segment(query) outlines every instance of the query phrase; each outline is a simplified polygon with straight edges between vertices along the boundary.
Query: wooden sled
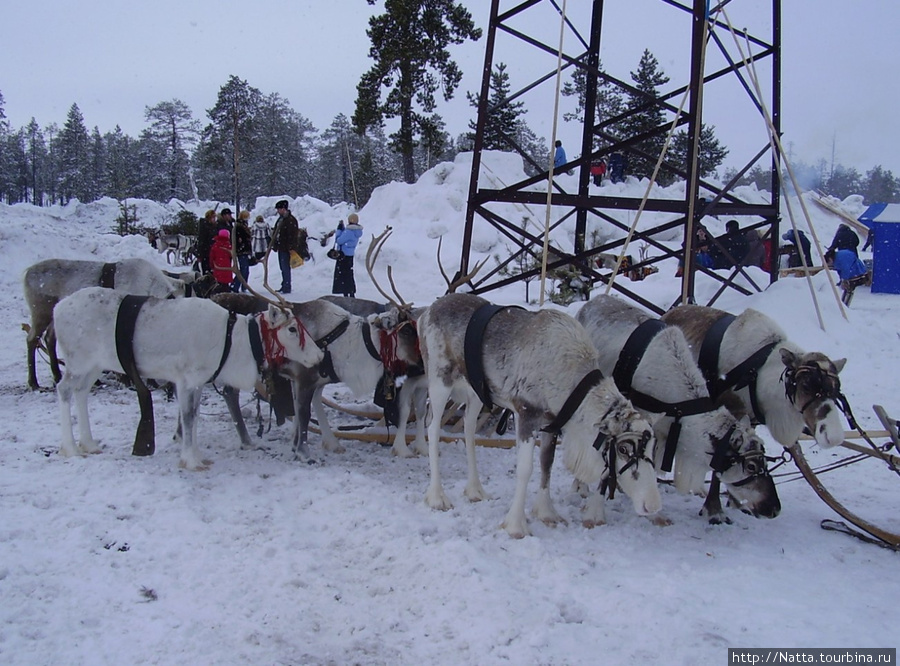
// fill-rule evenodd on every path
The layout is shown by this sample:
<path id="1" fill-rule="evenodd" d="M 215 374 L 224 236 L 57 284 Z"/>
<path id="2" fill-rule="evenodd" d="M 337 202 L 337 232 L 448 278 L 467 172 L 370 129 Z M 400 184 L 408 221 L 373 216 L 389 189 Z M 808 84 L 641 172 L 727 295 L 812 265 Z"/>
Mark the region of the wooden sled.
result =
<path id="1" fill-rule="evenodd" d="M 823 520 L 821 525 L 824 529 L 840 531 L 868 542 L 894 550 L 900 550 L 900 536 L 878 527 L 853 513 L 837 500 L 825 487 L 807 462 L 799 444 L 794 444 L 789 450 L 795 463 L 803 476 L 819 497 L 834 511 L 864 532 L 857 531 L 838 521 Z M 874 410 L 884 426 L 886 430 L 866 433 L 868 438 L 888 436 L 895 447 L 900 453 L 900 438 L 898 438 L 898 421 L 889 417 L 881 405 L 873 405 Z M 894 469 L 900 466 L 900 457 L 887 453 L 876 447 L 868 448 L 844 440 L 841 446 L 880 459 Z M 857 437 L 864 437 L 862 433 Z"/>

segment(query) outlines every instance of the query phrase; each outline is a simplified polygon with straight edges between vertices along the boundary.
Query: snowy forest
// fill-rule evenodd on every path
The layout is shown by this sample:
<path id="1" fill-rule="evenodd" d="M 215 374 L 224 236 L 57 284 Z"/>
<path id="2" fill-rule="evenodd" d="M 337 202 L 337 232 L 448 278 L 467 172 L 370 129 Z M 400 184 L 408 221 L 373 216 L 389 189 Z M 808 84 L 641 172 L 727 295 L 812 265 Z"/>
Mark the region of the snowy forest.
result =
<path id="1" fill-rule="evenodd" d="M 277 92 L 260 90 L 234 74 L 228 77 L 202 119 L 178 98 L 145 106 L 146 126 L 137 138 L 127 135 L 119 126 L 105 132 L 84 118 L 76 100 L 62 123 L 32 118 L 25 127 L 12 128 L 6 117 L 4 96 L 0 90 L 0 201 L 8 203 L 65 204 L 74 199 L 88 203 L 106 195 L 118 200 L 137 198 L 159 201 L 199 199 L 229 201 L 239 208 L 263 195 L 312 196 L 331 204 L 345 201 L 362 208 L 376 187 L 396 180 L 410 183 L 440 161 L 451 161 L 457 153 L 471 150 L 479 101 L 477 92 L 465 92 L 473 113 L 466 132 L 452 138 L 439 112 L 437 94 L 452 98 L 463 76 L 446 47 L 482 37 L 467 11 L 446 13 L 441 40 L 414 40 L 415 26 L 397 27 L 398 19 L 389 11 L 370 20 L 371 68 L 360 76 L 355 109 L 334 116 L 330 126 L 321 130 Z M 549 152 L 548 141 L 528 128 L 525 103 L 511 99 L 509 75 L 503 62 L 491 71 L 484 148 L 519 152 L 530 176 L 546 169 Z M 802 186 L 840 198 L 860 193 L 866 202 L 900 202 L 900 179 L 878 165 L 864 172 L 834 163 L 805 164 L 800 156 L 789 156 Z M 647 107 L 645 97 L 655 97 L 669 79 L 652 53 L 646 49 L 631 76 L 635 88 L 621 91 L 599 79 L 595 118 L 615 118 L 627 110 Z M 738 171 L 722 167 L 729 150 L 717 140 L 714 126 L 702 126 L 699 165 L 702 176 L 730 180 Z M 580 69 L 565 82 L 561 92 L 577 110 L 563 114 L 563 122 L 581 124 L 586 84 L 584 72 Z M 607 133 L 635 136 L 664 122 L 659 106 L 629 116 L 626 126 L 610 126 Z M 770 191 L 770 172 L 757 164 L 737 181 Z M 688 141 L 683 129 L 675 135 L 668 159 L 672 164 L 685 163 Z M 657 133 L 638 147 L 647 155 L 659 154 L 664 137 Z M 627 173 L 639 177 L 651 176 L 653 164 L 633 160 Z M 664 171 L 657 180 L 668 186 L 677 177 Z M 386 126 L 399 127 L 388 135 Z"/>

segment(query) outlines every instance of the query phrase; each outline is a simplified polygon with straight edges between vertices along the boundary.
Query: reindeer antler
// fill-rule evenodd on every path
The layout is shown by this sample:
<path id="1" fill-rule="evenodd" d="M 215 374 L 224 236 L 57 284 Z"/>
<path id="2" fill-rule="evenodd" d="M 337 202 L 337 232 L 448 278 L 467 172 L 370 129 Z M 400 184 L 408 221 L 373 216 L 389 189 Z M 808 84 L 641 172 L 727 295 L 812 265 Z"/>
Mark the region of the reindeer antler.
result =
<path id="1" fill-rule="evenodd" d="M 375 277 L 373 272 L 375 264 L 383 246 L 392 233 L 392 227 L 388 226 L 379 236 L 373 236 L 372 242 L 367 250 L 365 263 L 367 272 L 374 285 L 378 291 L 385 299 L 399 310 L 404 311 L 409 311 L 412 307 L 413 303 L 407 303 L 399 293 L 394 282 L 392 272 L 392 266 L 388 265 L 386 270 L 389 282 L 392 290 L 399 302 L 395 301 L 392 297 L 383 290 Z"/>
<path id="2" fill-rule="evenodd" d="M 231 245 L 231 255 L 232 263 L 230 270 L 247 290 L 254 296 L 266 302 L 271 304 L 285 312 L 291 313 L 292 309 L 291 304 L 279 293 L 271 289 L 268 283 L 268 259 L 272 249 L 270 244 L 263 259 L 264 277 L 264 287 L 278 300 L 273 300 L 261 294 L 252 288 L 240 272 L 236 253 L 235 230 L 233 227 L 231 233 L 232 242 Z"/>
<path id="3" fill-rule="evenodd" d="M 442 237 L 440 235 L 437 250 L 437 259 L 439 270 L 447 286 L 446 294 L 454 293 L 457 288 L 469 281 L 481 270 L 488 261 L 487 257 L 480 262 L 476 263 L 475 267 L 466 275 L 459 277 L 455 280 L 451 281 L 443 268 L 441 260 L 441 253 Z"/>

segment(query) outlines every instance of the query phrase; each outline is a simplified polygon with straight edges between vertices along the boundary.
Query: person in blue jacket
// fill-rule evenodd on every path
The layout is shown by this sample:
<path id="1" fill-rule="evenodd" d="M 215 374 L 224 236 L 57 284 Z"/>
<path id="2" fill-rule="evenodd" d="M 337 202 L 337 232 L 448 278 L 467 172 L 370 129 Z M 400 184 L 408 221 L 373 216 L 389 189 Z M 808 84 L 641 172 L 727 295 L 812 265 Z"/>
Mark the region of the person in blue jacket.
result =
<path id="1" fill-rule="evenodd" d="M 560 140 L 556 140 L 555 144 L 554 165 L 554 170 L 558 170 L 567 162 L 567 158 L 566 153 L 564 149 Z"/>
<path id="2" fill-rule="evenodd" d="M 825 255 L 826 261 L 830 268 L 837 272 L 842 282 L 851 280 L 864 276 L 868 273 L 868 269 L 862 260 L 850 249 L 840 249 L 838 250 L 829 250 Z"/>
<path id="3" fill-rule="evenodd" d="M 339 222 L 335 235 L 335 247 L 341 254 L 336 260 L 333 281 L 332 293 L 355 298 L 356 290 L 353 265 L 355 251 L 363 232 L 357 213 L 352 213 L 348 215 L 346 227 L 343 220 Z"/>

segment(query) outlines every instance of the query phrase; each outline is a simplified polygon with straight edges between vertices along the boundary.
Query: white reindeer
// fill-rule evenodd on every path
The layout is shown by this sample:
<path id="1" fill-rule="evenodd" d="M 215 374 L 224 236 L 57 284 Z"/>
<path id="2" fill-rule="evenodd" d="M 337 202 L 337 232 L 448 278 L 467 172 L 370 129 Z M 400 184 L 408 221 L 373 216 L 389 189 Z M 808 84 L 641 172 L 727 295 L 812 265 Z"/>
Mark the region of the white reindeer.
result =
<path id="1" fill-rule="evenodd" d="M 585 326 L 599 354 L 601 370 L 615 379 L 619 388 L 637 408 L 653 419 L 657 441 L 656 468 L 662 470 L 667 447 L 671 443 L 674 460 L 674 485 L 679 492 L 706 495 L 701 515 L 708 515 L 711 523 L 731 522 L 722 510 L 719 492 L 719 481 L 724 482 L 737 505 L 754 516 L 776 517 L 781 509 L 774 483 L 767 471 L 763 443 L 753 430 L 747 417 L 738 419 L 723 406 L 716 406 L 710 398 L 705 380 L 680 329 L 662 324 L 641 309 L 613 295 L 597 295 L 579 310 L 576 319 Z M 704 480 L 712 467 L 713 485 L 707 495 Z"/>
<path id="2" fill-rule="evenodd" d="M 39 389 L 35 365 L 36 350 L 40 341 L 44 337 L 50 360 L 54 381 L 59 381 L 61 375 L 52 324 L 54 306 L 62 299 L 84 288 L 98 286 L 110 287 L 124 293 L 165 298 L 185 295 L 186 284 L 184 280 L 167 276 L 149 261 L 135 258 L 109 263 L 94 261 L 51 259 L 41 261 L 27 268 L 23 277 L 24 294 L 32 317 L 27 337 L 28 387 L 33 390 Z"/>
<path id="3" fill-rule="evenodd" d="M 520 309 L 502 309 L 484 327 L 480 348 L 486 390 L 495 404 L 513 410 L 516 416 L 517 464 L 515 495 L 502 527 L 513 537 L 520 538 L 529 533 L 525 512 L 526 489 L 533 467 L 534 441 L 541 439 L 543 474 L 533 513 L 547 524 L 560 521 L 549 496 L 549 473 L 557 432 L 562 434 L 565 464 L 578 480 L 591 485 L 607 479 L 613 491 L 616 479 L 641 516 L 658 512 L 661 504 L 652 459 L 654 443 L 650 424 L 625 400 L 610 378 L 603 379 L 598 369 L 597 353 L 582 326 L 566 314 L 548 310 L 530 312 Z M 477 418 L 483 403 L 468 377 L 465 343 L 467 330 L 475 312 L 489 303 L 474 295 L 450 293 L 429 306 L 418 322 L 420 343 L 425 364 L 432 412 L 428 432 L 431 479 L 425 500 L 430 507 L 443 510 L 452 507 L 441 486 L 438 455 L 441 413 L 451 395 L 466 405 L 464 421 L 468 474 L 465 496 L 474 502 L 486 497 L 477 473 L 474 437 Z M 602 494 L 587 508 L 589 525 L 606 522 Z"/>
<path id="4" fill-rule="evenodd" d="M 309 367 L 318 365 L 324 357 L 296 318 L 274 307 L 257 316 L 238 316 L 233 325 L 230 348 L 227 342 L 228 312 L 210 301 L 190 299 L 161 300 L 149 299 L 140 310 L 135 323 L 133 346 L 135 360 L 140 375 L 175 383 L 183 432 L 180 466 L 193 470 L 205 468 L 196 447 L 196 419 L 203 386 L 215 377 L 223 385 L 249 390 L 255 386 L 263 366 L 287 359 Z M 57 385 L 62 433 L 61 455 L 69 456 L 96 452 L 100 449 L 91 432 L 87 408 L 88 391 L 104 369 L 124 373 L 116 346 L 116 320 L 125 294 L 103 288 L 90 288 L 81 290 L 59 302 L 53 312 L 58 341 L 67 361 L 65 375 Z M 71 403 L 74 395 L 80 430 L 80 446 L 74 441 L 71 418 Z M 265 353 L 258 359 L 251 340 L 257 330 Z"/>
<path id="5" fill-rule="evenodd" d="M 322 401 L 323 390 L 329 383 L 342 382 L 357 396 L 372 397 L 386 370 L 386 362 L 395 366 L 387 369 L 393 372 L 405 372 L 405 367 L 421 367 L 421 357 L 418 351 L 416 332 L 411 322 L 392 308 L 383 313 L 360 317 L 324 298 L 301 303 L 288 303 L 297 319 L 305 326 L 311 338 L 325 353 L 325 361 L 321 366 L 313 367 L 300 363 L 286 362 L 280 366 L 279 373 L 291 380 L 293 397 L 294 415 L 292 434 L 292 448 L 295 458 L 304 462 L 314 462 L 308 446 L 308 431 L 312 413 L 317 416 L 324 450 L 336 453 L 344 451 L 328 422 L 328 416 Z M 229 310 L 245 313 L 259 311 L 264 305 L 263 301 L 251 295 L 239 294 L 221 294 L 211 297 L 214 302 Z M 387 361 L 381 356 L 383 339 L 385 349 L 393 349 Z M 359 304 L 358 311 L 371 309 L 364 304 Z M 226 400 L 237 399 L 226 395 Z M 372 346 L 366 343 L 367 336 Z"/>
<path id="6" fill-rule="evenodd" d="M 796 344 L 788 340 L 784 331 L 769 317 L 753 309 L 747 309 L 721 331 L 720 344 L 713 344 L 713 336 L 707 335 L 728 322 L 728 313 L 714 308 L 684 304 L 668 312 L 661 318 L 667 323 L 679 327 L 684 333 L 693 353 L 712 388 L 709 393 L 714 397 L 727 391 L 736 393 L 743 410 L 767 427 L 773 438 L 787 448 L 795 444 L 805 428 L 809 429 L 818 444 L 826 449 L 843 443 L 844 431 L 837 402 L 840 398 L 840 381 L 838 376 L 847 359 L 832 360 L 820 352 L 805 352 Z M 700 355 L 705 344 L 708 352 Z"/>

